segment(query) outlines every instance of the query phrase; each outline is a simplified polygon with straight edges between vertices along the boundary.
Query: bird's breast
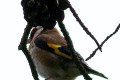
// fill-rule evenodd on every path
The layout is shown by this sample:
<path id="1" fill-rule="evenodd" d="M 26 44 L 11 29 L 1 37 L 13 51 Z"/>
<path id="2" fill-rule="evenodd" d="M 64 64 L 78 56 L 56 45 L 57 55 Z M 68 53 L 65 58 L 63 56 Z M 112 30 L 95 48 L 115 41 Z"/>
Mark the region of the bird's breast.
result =
<path id="1" fill-rule="evenodd" d="M 35 43 L 32 47 L 31 45 L 30 52 L 30 54 L 33 59 L 37 60 L 43 65 L 49 67 L 53 67 L 57 66 L 58 62 L 57 57 L 56 59 L 56 55 L 54 55 L 54 54 L 44 50 L 35 46 Z"/>
<path id="2" fill-rule="evenodd" d="M 59 62 L 56 57 L 57 56 L 53 54 L 39 48 L 38 48 L 34 45 L 32 46 L 31 46 L 30 50 L 30 54 L 36 67 L 37 72 L 42 76 L 47 77 L 51 76 L 56 77 L 60 77 L 58 76 L 63 75 L 64 71 L 60 68 L 59 63 Z"/>

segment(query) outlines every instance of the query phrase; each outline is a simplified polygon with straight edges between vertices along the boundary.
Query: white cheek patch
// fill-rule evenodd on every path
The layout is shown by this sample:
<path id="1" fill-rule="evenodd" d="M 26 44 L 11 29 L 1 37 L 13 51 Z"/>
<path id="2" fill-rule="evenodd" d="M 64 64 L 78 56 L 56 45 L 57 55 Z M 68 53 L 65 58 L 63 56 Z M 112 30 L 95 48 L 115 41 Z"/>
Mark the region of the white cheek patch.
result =
<path id="1" fill-rule="evenodd" d="M 37 26 L 38 29 L 35 33 L 34 38 L 35 38 L 43 31 L 43 27 L 41 26 Z"/>

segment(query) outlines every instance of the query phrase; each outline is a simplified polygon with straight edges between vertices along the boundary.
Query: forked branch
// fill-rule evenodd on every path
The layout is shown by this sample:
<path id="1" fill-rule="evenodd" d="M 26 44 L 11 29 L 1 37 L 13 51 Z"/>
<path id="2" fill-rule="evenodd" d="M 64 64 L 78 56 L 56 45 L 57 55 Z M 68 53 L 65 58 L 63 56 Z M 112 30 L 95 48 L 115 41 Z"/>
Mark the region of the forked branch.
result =
<path id="1" fill-rule="evenodd" d="M 120 23 L 113 33 L 106 37 L 104 41 L 102 42 L 100 46 L 102 47 L 106 41 L 108 41 L 113 35 L 117 33 L 120 27 Z M 90 53 L 90 55 L 86 60 L 86 61 L 92 58 L 96 53 L 98 49 L 97 47 L 93 52 L 91 55 Z"/>

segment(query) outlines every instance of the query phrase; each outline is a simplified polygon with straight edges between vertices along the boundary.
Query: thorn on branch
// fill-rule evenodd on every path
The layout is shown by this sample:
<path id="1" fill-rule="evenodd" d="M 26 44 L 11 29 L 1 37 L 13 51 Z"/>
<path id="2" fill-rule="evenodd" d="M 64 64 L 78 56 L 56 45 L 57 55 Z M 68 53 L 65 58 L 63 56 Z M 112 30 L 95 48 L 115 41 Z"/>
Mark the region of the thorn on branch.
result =
<path id="1" fill-rule="evenodd" d="M 120 27 L 120 23 L 113 33 L 106 37 L 104 41 L 102 42 L 100 46 L 102 47 L 107 40 L 108 42 L 108 38 L 109 40 L 113 35 L 117 33 Z M 90 53 L 90 56 L 85 60 L 87 61 L 93 57 L 96 53 L 98 49 L 97 47 L 93 52 L 91 55 Z"/>

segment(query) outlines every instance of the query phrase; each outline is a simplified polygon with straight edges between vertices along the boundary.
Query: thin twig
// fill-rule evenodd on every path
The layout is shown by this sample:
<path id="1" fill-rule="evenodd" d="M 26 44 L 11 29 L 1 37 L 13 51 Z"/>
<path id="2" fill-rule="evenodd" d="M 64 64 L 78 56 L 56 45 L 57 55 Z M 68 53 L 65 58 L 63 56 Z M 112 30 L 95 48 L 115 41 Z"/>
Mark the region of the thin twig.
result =
<path id="1" fill-rule="evenodd" d="M 62 21 L 58 21 L 59 26 L 68 44 L 68 46 L 72 55 L 73 59 L 74 59 L 75 63 L 77 66 L 79 70 L 84 77 L 84 79 L 88 80 L 92 80 L 93 79 L 89 76 L 81 63 L 82 63 L 80 59 L 77 58 L 78 56 L 75 51 L 73 46 L 72 41 L 70 38 L 69 34 L 65 28 L 65 26 Z"/>
<path id="2" fill-rule="evenodd" d="M 102 42 L 100 46 L 102 47 L 107 40 L 108 42 L 108 38 L 109 40 L 113 35 L 117 33 L 120 27 L 120 23 L 113 33 L 106 37 L 104 41 Z M 98 49 L 97 47 L 93 52 L 91 55 L 90 53 L 90 56 L 85 60 L 87 61 L 93 57 L 96 53 Z"/>
<path id="3" fill-rule="evenodd" d="M 31 69 L 32 75 L 34 79 L 35 80 L 40 80 L 38 78 L 38 74 L 37 73 L 33 62 L 30 55 L 29 54 L 29 53 L 26 47 L 26 43 L 28 38 L 28 36 L 32 27 L 28 25 L 27 25 L 24 31 L 23 35 L 21 39 L 21 41 L 18 48 L 20 50 L 22 50 L 28 61 Z"/>
<path id="4" fill-rule="evenodd" d="M 69 6 L 70 10 L 73 14 L 73 15 L 79 23 L 83 29 L 95 42 L 100 50 L 101 52 L 102 50 L 97 40 L 94 36 L 93 34 L 92 36 L 92 34 L 84 24 L 78 16 L 78 15 L 68 0 L 66 0 Z"/>

